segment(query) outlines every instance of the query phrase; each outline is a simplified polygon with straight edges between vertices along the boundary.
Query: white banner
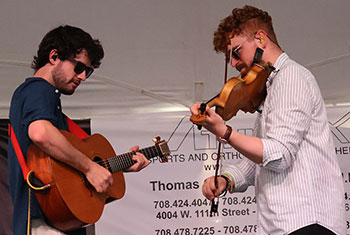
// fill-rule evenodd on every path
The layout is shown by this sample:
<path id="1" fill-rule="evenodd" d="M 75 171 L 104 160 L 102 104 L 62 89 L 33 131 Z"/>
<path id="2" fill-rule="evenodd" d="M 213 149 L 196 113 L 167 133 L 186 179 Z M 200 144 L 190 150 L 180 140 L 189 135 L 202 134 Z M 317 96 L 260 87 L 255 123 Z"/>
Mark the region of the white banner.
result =
<path id="1" fill-rule="evenodd" d="M 254 193 L 254 187 L 249 187 L 247 191 L 243 193 L 228 194 L 219 200 L 218 214 L 210 218 L 210 201 L 203 197 L 201 191 L 202 182 L 207 177 L 215 174 L 218 142 L 214 136 L 204 129 L 200 130 L 189 121 L 189 112 L 161 113 L 119 116 L 115 118 L 102 118 L 92 120 L 92 133 L 102 133 L 114 147 L 116 154 L 120 154 L 128 151 L 131 146 L 138 145 L 142 148 L 152 146 L 152 138 L 159 136 L 167 141 L 171 151 L 168 163 L 161 163 L 159 158 L 153 158 L 150 166 L 138 173 L 124 173 L 126 181 L 126 192 L 123 198 L 106 205 L 104 212 L 96 227 L 96 234 L 147 235 L 194 235 L 217 234 L 256 234 L 256 205 Z M 335 109 L 329 111 L 330 123 L 334 137 L 338 156 L 343 173 L 346 190 L 345 198 L 350 201 L 350 166 L 350 132 L 348 120 L 350 116 L 347 110 Z M 241 113 L 228 122 L 236 130 L 248 135 L 252 135 L 255 115 Z M 221 158 L 223 163 L 227 161 L 239 161 L 242 157 L 234 148 L 225 145 Z M 349 205 L 346 201 L 345 209 L 349 220 Z M 347 222 L 349 232 L 349 222 Z"/>

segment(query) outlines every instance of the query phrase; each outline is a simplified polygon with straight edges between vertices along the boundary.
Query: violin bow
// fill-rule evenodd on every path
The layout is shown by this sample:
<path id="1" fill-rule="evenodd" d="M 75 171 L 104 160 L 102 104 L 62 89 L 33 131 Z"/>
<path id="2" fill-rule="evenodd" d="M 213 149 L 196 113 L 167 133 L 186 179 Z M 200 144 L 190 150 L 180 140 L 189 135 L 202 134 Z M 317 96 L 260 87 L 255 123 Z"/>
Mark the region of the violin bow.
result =
<path id="1" fill-rule="evenodd" d="M 221 146 L 222 148 L 221 142 L 219 142 L 218 149 L 218 153 L 216 161 L 216 165 L 214 183 L 215 181 L 215 187 L 218 188 L 218 180 L 217 180 L 219 172 L 221 157 L 220 159 L 221 151 Z M 218 213 L 219 195 L 218 195 L 211 201 L 210 216 L 211 217 Z M 225 66 L 224 81 L 224 85 L 227 81 L 228 66 L 230 59 L 230 53 L 228 50 L 225 54 Z M 205 111 L 205 107 L 204 105 L 204 109 Z M 202 104 L 201 107 L 202 109 Z"/>

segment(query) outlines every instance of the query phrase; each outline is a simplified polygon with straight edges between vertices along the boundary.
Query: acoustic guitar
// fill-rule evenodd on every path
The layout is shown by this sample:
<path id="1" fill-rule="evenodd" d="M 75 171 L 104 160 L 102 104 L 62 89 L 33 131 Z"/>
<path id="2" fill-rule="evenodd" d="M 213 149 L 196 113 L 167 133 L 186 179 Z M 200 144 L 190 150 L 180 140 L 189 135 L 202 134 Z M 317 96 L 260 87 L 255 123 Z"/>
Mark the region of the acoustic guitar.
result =
<path id="1" fill-rule="evenodd" d="M 106 201 L 110 201 L 122 198 L 125 192 L 125 182 L 122 170 L 128 168 L 134 164 L 132 157 L 133 153 L 129 152 L 116 156 L 112 147 L 106 138 L 99 134 L 95 134 L 81 140 L 69 132 L 65 131 L 60 131 L 72 145 L 91 159 L 107 169 L 112 173 L 114 182 L 108 189 L 106 193 L 99 193 L 90 185 L 85 177 L 82 173 L 62 162 L 56 160 L 49 156 L 34 144 L 30 145 L 27 155 L 27 163 L 30 169 L 34 171 L 36 177 L 40 179 L 44 184 L 49 185 L 49 189 L 43 192 L 36 192 L 36 196 L 40 205 L 42 210 L 51 224 L 56 228 L 62 231 L 70 231 L 96 222 L 101 217 Z M 160 157 L 164 162 L 170 154 L 169 147 L 165 141 L 160 141 L 159 136 L 154 139 L 155 144 L 154 146 L 138 150 L 149 159 L 156 157 Z"/>

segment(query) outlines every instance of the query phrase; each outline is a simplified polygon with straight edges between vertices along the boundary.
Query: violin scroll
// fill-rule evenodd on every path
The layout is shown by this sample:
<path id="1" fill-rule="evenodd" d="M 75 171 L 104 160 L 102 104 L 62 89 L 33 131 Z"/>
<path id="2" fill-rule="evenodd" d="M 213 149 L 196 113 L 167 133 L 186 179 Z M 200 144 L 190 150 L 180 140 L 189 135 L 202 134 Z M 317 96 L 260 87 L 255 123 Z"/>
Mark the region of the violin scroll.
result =
<path id="1" fill-rule="evenodd" d="M 206 116 L 205 112 L 206 106 L 206 104 L 205 103 L 201 103 L 199 110 L 198 109 L 199 113 L 196 115 L 191 115 L 190 120 L 193 123 L 197 125 L 199 130 L 201 130 L 202 126 Z"/>

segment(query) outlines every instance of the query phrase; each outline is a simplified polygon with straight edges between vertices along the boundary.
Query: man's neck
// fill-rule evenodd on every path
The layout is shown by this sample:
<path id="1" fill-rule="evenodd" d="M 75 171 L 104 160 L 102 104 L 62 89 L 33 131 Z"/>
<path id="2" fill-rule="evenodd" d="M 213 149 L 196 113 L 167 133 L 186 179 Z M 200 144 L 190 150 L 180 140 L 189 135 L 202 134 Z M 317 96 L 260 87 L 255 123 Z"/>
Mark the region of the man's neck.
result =
<path id="1" fill-rule="evenodd" d="M 265 54 L 265 58 L 263 58 L 264 61 L 269 62 L 273 65 L 274 65 L 278 58 L 283 52 L 284 54 L 284 51 L 278 47 L 274 47 L 276 48 L 272 48 Z"/>
<path id="2" fill-rule="evenodd" d="M 47 81 L 54 86 L 55 86 L 55 85 L 52 78 L 51 70 L 48 65 L 47 63 L 46 65 L 42 67 L 34 73 L 34 77 L 40 77 Z"/>

